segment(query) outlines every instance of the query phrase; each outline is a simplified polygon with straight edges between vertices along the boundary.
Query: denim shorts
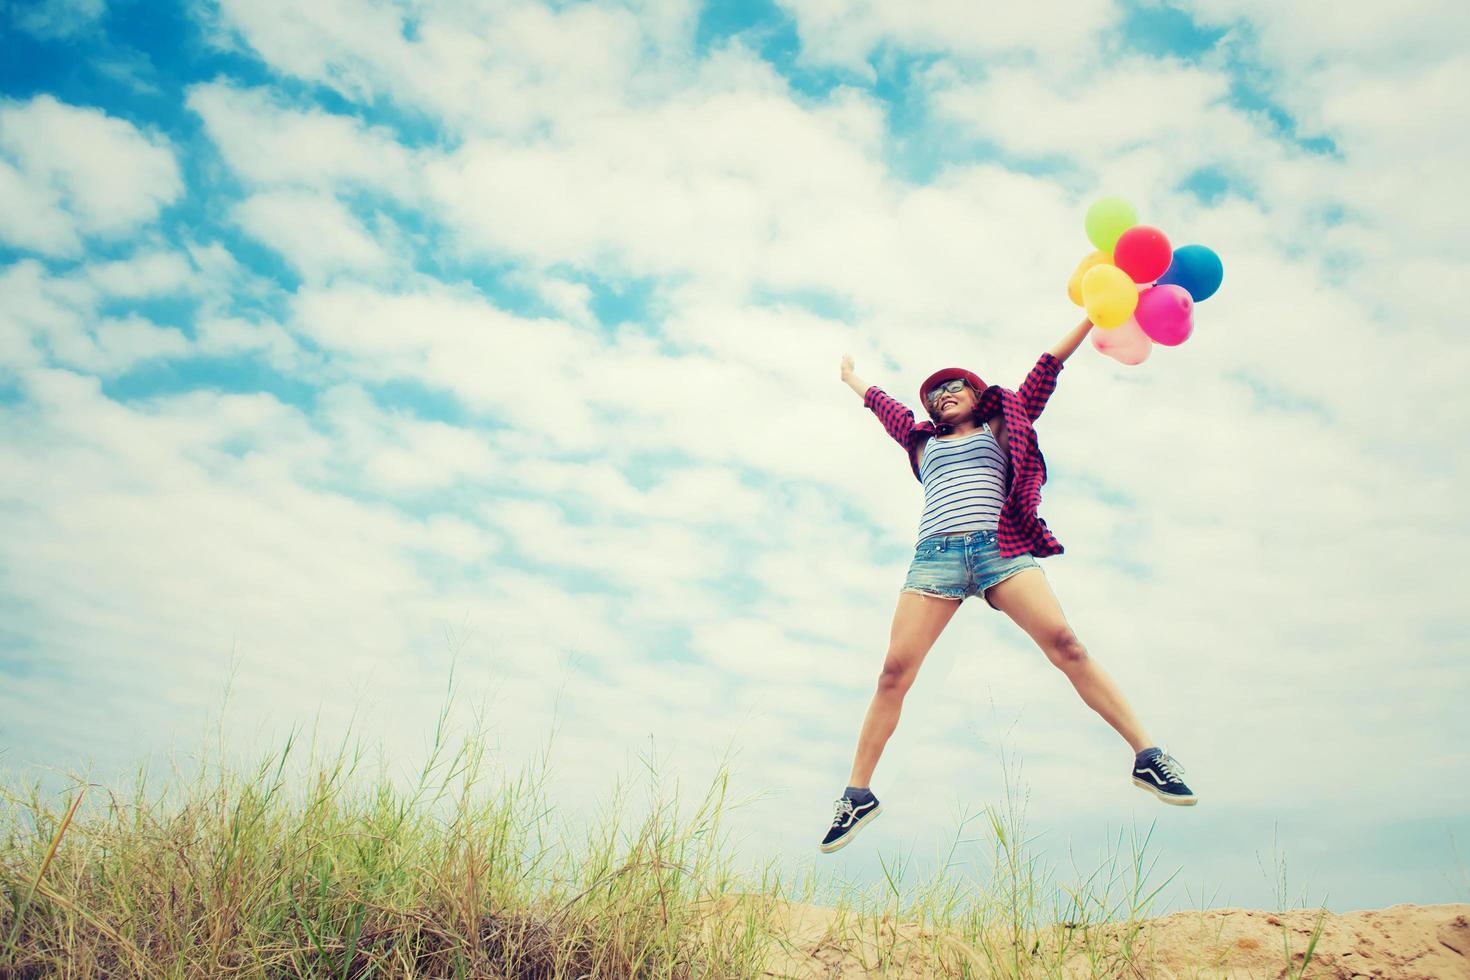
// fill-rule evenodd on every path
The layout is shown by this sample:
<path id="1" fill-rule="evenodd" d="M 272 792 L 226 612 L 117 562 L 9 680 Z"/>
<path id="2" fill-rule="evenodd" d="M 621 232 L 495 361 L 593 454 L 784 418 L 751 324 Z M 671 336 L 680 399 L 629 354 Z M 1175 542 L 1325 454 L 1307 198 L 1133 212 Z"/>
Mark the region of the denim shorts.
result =
<path id="1" fill-rule="evenodd" d="M 930 536 L 918 542 L 902 591 L 962 600 L 968 596 L 983 596 L 989 588 L 1021 571 L 1040 567 L 1030 553 L 1008 558 L 1001 557 L 996 530 L 983 530 L 968 533 Z M 986 602 L 995 608 L 987 597 Z"/>

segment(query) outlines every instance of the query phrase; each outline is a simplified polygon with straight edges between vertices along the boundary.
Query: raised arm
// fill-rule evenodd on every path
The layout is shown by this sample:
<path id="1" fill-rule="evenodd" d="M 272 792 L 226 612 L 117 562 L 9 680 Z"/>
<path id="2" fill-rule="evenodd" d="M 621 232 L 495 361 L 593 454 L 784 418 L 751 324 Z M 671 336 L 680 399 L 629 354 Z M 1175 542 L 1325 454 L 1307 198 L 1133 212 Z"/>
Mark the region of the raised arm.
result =
<path id="1" fill-rule="evenodd" d="M 1051 348 L 1049 352 L 1059 361 L 1064 362 L 1076 350 L 1093 326 L 1089 320 L 1084 319 L 1079 325 L 1067 334 L 1064 338 Z"/>
<path id="2" fill-rule="evenodd" d="M 853 373 L 854 361 L 850 355 L 844 354 L 841 363 L 841 379 L 854 390 L 859 397 L 865 397 L 869 386 Z"/>
<path id="3" fill-rule="evenodd" d="M 917 475 L 916 447 L 933 433 L 933 424 L 928 421 L 916 424 L 913 411 L 886 394 L 881 388 L 869 385 L 853 373 L 853 362 L 850 356 L 844 354 L 841 365 L 841 379 L 863 398 L 864 406 L 874 413 L 890 436 L 904 448 Z"/>
<path id="4" fill-rule="evenodd" d="M 1043 353 L 1018 390 L 1019 395 L 1027 413 L 1033 421 L 1039 417 L 1055 388 L 1058 375 L 1066 358 L 1074 352 L 1094 325 L 1085 319 L 1051 349 Z"/>

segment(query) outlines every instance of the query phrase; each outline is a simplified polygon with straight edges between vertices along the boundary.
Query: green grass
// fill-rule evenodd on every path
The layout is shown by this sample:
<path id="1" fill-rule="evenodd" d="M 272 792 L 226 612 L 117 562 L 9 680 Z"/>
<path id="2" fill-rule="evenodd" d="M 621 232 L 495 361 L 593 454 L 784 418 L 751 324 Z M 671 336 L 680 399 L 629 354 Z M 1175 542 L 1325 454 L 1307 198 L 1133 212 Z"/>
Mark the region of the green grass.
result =
<path id="1" fill-rule="evenodd" d="M 52 977 L 243 978 L 676 978 L 840 975 L 827 965 L 839 960 L 874 975 L 1034 978 L 1144 974 L 1152 952 L 1141 939 L 1141 924 L 1166 881 L 1153 886 L 1148 833 L 1120 836 L 1111 855 L 1061 886 L 1030 848 L 1019 768 L 1006 762 L 1006 799 L 966 819 L 932 876 L 909 883 L 903 857 L 883 856 L 884 882 L 864 892 L 831 880 L 820 861 L 790 879 L 772 865 L 738 868 L 723 817 L 742 803 L 728 800 L 729 770 L 724 764 L 699 798 L 683 801 L 647 762 L 647 803 L 631 809 L 628 782 L 616 782 L 606 822 L 579 828 L 558 817 L 548 801 L 549 749 L 514 774 L 488 765 L 482 726 L 450 750 L 446 704 L 423 769 L 407 784 L 370 771 L 361 743 L 349 740 L 325 754 L 296 735 L 240 773 L 217 759 L 155 788 L 141 771 L 127 793 L 79 781 L 68 795 L 52 798 L 9 777 L 0 789 L 0 979 Z M 792 927 L 791 904 L 810 905 L 820 893 L 830 898 L 831 918 L 805 936 Z M 979 852 L 984 873 L 968 873 Z"/>
<path id="2" fill-rule="evenodd" d="M 243 774 L 206 764 L 155 792 L 142 773 L 126 795 L 80 782 L 68 800 L 46 800 L 35 783 L 19 791 L 7 781 L 0 793 L 0 976 L 274 977 L 685 976 L 742 975 L 750 970 L 759 936 L 725 931 L 705 937 L 697 926 L 724 884 L 720 826 L 728 781 L 723 771 L 690 818 L 675 820 L 676 801 L 655 799 L 638 823 L 616 820 L 574 842 L 571 831 L 556 826 L 545 795 L 546 758 L 509 777 L 489 771 L 482 734 L 465 738 L 455 752 L 445 745 L 447 704 L 429 758 L 411 789 L 364 772 L 362 743 L 347 742 L 323 758 L 310 746 L 301 774 L 288 772 L 304 749 L 296 735 Z M 621 815 L 627 802 L 620 786 L 611 805 Z"/>

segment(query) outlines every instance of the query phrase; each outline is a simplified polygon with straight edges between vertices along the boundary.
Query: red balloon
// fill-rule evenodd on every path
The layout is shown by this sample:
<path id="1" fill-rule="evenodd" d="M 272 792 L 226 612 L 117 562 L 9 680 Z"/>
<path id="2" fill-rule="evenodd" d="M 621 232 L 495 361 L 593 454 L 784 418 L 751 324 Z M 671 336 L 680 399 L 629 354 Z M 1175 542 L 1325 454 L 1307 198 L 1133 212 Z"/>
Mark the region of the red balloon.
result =
<path id="1" fill-rule="evenodd" d="M 1116 242 L 1113 253 L 1113 264 L 1128 274 L 1135 283 L 1152 283 L 1168 270 L 1172 256 L 1171 246 L 1166 236 L 1159 229 L 1149 226 L 1137 225 L 1124 232 Z"/>

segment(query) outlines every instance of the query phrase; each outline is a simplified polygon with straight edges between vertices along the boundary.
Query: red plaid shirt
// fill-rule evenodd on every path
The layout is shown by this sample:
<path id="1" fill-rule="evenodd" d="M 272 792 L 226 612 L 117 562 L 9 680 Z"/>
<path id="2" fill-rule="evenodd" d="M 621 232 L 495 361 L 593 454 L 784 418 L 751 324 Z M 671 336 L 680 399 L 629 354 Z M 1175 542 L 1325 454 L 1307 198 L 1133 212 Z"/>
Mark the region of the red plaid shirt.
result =
<path id="1" fill-rule="evenodd" d="M 1038 418 L 1054 390 L 1063 363 L 1049 352 L 1043 353 L 1017 392 L 991 385 L 980 395 L 978 416 L 987 420 L 999 413 L 1003 416 L 1011 465 L 1011 479 L 999 520 L 997 538 L 1002 557 L 1011 557 L 1029 553 L 1039 558 L 1062 553 L 1064 549 L 1037 514 L 1042 484 L 1046 481 L 1046 466 L 1031 422 Z M 864 395 L 864 406 L 874 412 L 892 437 L 907 451 L 915 477 L 919 479 L 918 449 L 936 433 L 933 421 L 915 422 L 913 412 L 874 385 Z"/>

